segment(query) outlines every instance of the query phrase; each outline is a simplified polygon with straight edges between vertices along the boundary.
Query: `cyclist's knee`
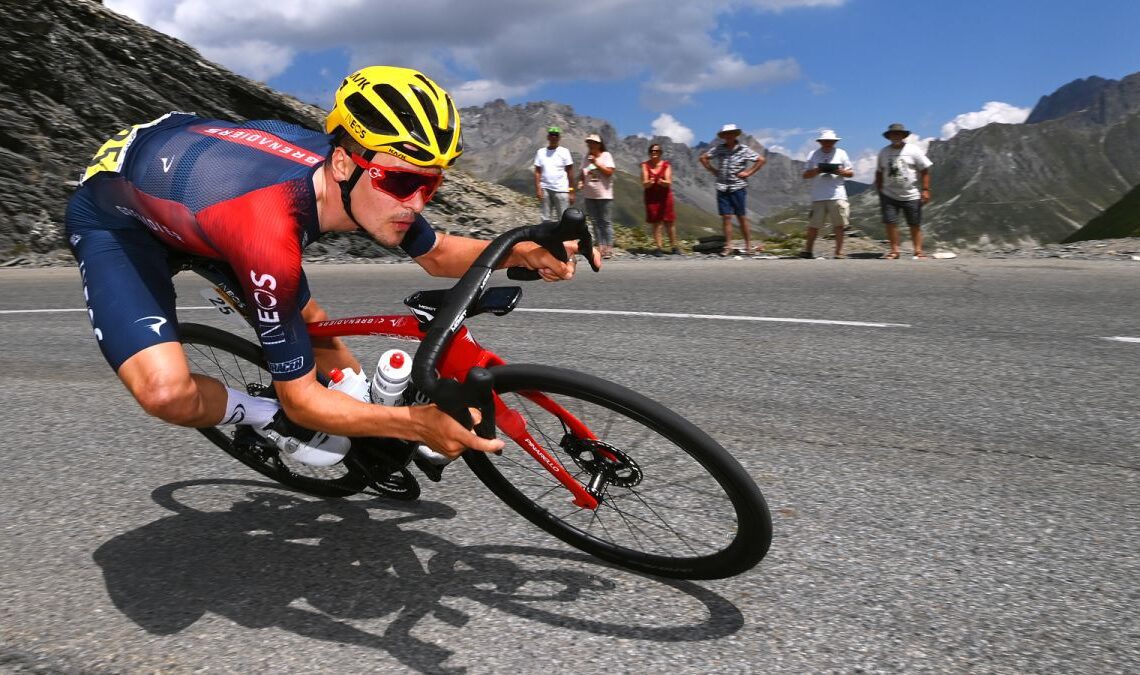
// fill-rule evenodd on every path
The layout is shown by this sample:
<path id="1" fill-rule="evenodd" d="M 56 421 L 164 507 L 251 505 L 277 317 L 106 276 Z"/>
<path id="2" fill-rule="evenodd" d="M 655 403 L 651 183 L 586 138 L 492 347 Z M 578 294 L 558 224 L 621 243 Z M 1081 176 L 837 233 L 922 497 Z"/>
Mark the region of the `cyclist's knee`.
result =
<path id="1" fill-rule="evenodd" d="M 191 378 L 169 377 L 157 372 L 132 388 L 131 392 L 145 412 L 168 423 L 185 426 L 197 419 L 200 413 L 200 404 L 198 390 Z"/>

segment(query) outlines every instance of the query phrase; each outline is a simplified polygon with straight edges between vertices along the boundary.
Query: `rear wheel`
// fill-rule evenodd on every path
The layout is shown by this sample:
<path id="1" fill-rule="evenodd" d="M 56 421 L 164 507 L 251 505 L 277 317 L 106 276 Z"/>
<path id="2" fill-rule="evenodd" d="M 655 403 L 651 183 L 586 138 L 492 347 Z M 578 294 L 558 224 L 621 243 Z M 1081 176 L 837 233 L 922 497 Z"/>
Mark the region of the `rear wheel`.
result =
<path id="1" fill-rule="evenodd" d="M 349 471 L 342 462 L 328 467 L 316 467 L 300 463 L 260 437 L 247 427 L 221 426 L 198 429 L 214 444 L 250 468 L 276 481 L 305 493 L 320 497 L 343 497 L 358 493 L 366 487 L 366 480 L 358 473 Z M 272 379 L 268 372 L 259 345 L 219 329 L 199 324 L 183 323 L 179 328 L 182 343 L 192 372 L 217 379 L 227 386 L 257 396 L 276 398 Z"/>
<path id="2" fill-rule="evenodd" d="M 620 385 L 570 370 L 536 365 L 509 365 L 493 368 L 495 390 L 507 406 L 522 415 L 530 435 L 584 485 L 594 484 L 600 503 L 596 511 L 572 505 L 569 492 L 511 439 L 501 455 L 467 452 L 463 456 L 477 476 L 504 502 L 533 523 L 567 543 L 600 558 L 634 570 L 674 578 L 707 579 L 733 576 L 754 567 L 766 555 L 772 535 L 770 514 L 759 488 L 735 459 L 704 432 L 661 405 Z M 541 393 L 588 427 L 597 438 L 576 437 L 564 420 L 533 400 L 533 393 Z"/>

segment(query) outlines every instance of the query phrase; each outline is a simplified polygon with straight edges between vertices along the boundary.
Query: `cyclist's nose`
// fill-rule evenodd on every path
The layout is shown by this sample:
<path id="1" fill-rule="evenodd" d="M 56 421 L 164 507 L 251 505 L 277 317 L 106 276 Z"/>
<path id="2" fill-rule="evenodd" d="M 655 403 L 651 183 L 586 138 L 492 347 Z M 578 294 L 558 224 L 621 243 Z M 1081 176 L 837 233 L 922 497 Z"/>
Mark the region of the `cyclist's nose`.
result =
<path id="1" fill-rule="evenodd" d="M 425 208 L 428 201 L 425 197 L 426 190 L 420 187 L 409 200 L 405 202 L 405 206 L 413 210 L 418 214 Z"/>

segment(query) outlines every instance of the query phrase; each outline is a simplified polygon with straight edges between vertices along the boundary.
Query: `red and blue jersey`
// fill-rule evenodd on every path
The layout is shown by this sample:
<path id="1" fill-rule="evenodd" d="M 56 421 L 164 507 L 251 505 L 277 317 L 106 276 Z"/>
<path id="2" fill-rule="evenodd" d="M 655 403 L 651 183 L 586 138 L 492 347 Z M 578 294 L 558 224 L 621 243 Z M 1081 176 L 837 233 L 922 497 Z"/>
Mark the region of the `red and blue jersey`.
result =
<path id="1" fill-rule="evenodd" d="M 145 228 L 165 248 L 227 262 L 232 268 L 256 314 L 257 330 L 275 379 L 293 379 L 313 368 L 311 347 L 299 313 L 309 296 L 302 272 L 302 249 L 320 236 L 313 176 L 331 147 L 328 135 L 279 121 L 267 120 L 237 123 L 203 118 L 183 113 L 171 113 L 158 120 L 123 131 L 104 145 L 83 177 L 82 187 L 68 208 L 68 232 Z M 421 216 L 405 237 L 404 250 L 415 258 L 433 247 L 436 236 Z M 94 261 L 80 259 L 89 269 Z"/>

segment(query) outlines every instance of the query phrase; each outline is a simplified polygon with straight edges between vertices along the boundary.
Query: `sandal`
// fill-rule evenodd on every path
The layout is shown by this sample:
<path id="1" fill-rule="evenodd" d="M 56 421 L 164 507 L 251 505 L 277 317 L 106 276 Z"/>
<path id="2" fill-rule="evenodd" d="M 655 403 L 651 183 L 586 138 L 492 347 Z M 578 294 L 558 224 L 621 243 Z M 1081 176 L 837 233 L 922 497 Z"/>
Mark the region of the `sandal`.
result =
<path id="1" fill-rule="evenodd" d="M 721 257 L 727 257 L 734 254 L 735 249 L 731 247 L 727 247 L 721 250 L 718 255 Z"/>
<path id="2" fill-rule="evenodd" d="M 914 261 L 915 260 L 924 260 L 928 258 L 928 256 L 922 253 L 920 253 L 913 256 Z"/>
<path id="3" fill-rule="evenodd" d="M 899 258 L 900 256 L 898 252 L 890 252 L 883 255 L 882 259 L 890 260 L 894 260 Z"/>

